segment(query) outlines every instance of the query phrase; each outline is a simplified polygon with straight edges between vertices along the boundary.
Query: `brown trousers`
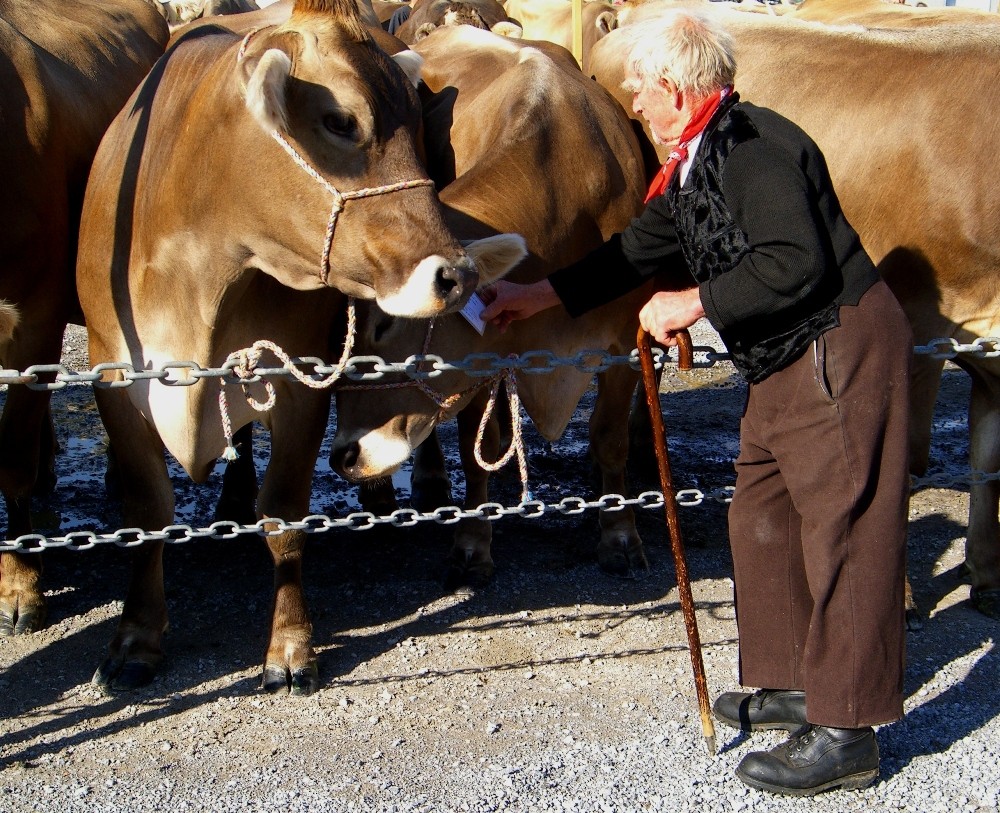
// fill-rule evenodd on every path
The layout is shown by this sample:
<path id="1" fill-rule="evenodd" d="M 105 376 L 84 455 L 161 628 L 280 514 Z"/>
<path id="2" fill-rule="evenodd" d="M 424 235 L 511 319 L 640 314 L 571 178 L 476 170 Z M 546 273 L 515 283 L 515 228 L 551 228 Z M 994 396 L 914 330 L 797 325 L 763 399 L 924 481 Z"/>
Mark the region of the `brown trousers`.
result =
<path id="1" fill-rule="evenodd" d="M 755 687 L 804 690 L 810 723 L 851 729 L 901 718 L 904 659 L 904 590 L 908 479 L 908 386 L 913 344 L 911 331 L 899 304 L 881 280 L 863 296 L 858 306 L 840 308 L 841 325 L 823 334 L 796 362 L 750 387 L 741 432 L 735 491 L 729 513 L 740 651 L 740 683 Z"/>

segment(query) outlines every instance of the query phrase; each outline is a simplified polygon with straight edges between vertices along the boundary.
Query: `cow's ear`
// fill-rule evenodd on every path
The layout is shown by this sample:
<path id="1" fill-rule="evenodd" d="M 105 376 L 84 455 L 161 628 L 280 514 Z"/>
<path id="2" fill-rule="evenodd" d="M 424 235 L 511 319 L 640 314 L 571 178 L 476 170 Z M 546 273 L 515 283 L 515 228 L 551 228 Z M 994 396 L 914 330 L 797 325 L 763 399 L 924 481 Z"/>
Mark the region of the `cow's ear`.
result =
<path id="1" fill-rule="evenodd" d="M 595 26 L 600 33 L 606 34 L 618 27 L 618 18 L 614 11 L 605 11 L 600 14 L 595 22 Z"/>
<path id="2" fill-rule="evenodd" d="M 423 57 L 419 54 L 412 50 L 407 49 L 396 53 L 392 57 L 403 70 L 411 83 L 416 87 L 419 85 L 421 79 L 420 74 L 424 61 Z"/>
<path id="3" fill-rule="evenodd" d="M 523 29 L 518 25 L 510 21 L 502 21 L 497 23 L 490 29 L 492 33 L 509 38 L 516 39 L 521 39 L 523 34 Z"/>
<path id="4" fill-rule="evenodd" d="M 246 60 L 245 69 L 248 73 L 246 80 L 245 100 L 248 109 L 255 119 L 266 132 L 276 131 L 281 132 L 287 131 L 287 114 L 285 100 L 286 85 L 291 72 L 291 59 L 284 51 L 277 49 L 268 49 L 258 58 L 251 57 Z"/>
<path id="5" fill-rule="evenodd" d="M 414 34 L 414 41 L 416 42 L 425 38 L 435 31 L 438 26 L 433 23 L 428 22 L 420 25 Z"/>
<path id="6" fill-rule="evenodd" d="M 462 244 L 474 263 L 479 274 L 479 285 L 490 284 L 503 277 L 527 256 L 528 252 L 525 240 L 521 235 L 513 233 L 505 233 Z"/>

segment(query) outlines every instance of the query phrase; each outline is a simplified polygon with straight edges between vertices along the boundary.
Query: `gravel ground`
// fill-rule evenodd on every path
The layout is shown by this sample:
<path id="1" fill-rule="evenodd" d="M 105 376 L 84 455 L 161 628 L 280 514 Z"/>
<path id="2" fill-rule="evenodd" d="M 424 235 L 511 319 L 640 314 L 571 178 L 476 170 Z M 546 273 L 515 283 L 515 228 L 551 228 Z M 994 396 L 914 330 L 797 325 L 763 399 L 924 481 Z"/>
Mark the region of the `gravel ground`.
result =
<path id="1" fill-rule="evenodd" d="M 709 758 L 703 740 L 662 511 L 643 511 L 639 518 L 651 570 L 631 580 L 601 575 L 586 552 L 596 541 L 596 516 L 503 519 L 494 526 L 495 581 L 487 588 L 446 595 L 441 586 L 451 529 L 442 525 L 311 535 L 306 558 L 306 582 L 323 688 L 310 698 L 271 697 L 258 689 L 271 592 L 270 558 L 258 540 L 198 541 L 171 547 L 165 558 L 171 622 L 165 668 L 153 686 L 128 696 L 105 697 L 88 682 L 111 637 L 126 585 L 127 552 L 105 546 L 86 552 L 51 551 L 45 555 L 50 626 L 37 634 L 0 641 L 0 811 L 125 811 L 184 810 L 385 811 L 960 811 L 997 813 L 1000 803 L 1000 737 L 996 624 L 971 610 L 959 573 L 968 500 L 963 490 L 925 488 L 913 496 L 910 576 L 926 619 L 922 631 L 909 633 L 905 719 L 879 729 L 882 778 L 866 792 L 834 792 L 808 800 L 787 800 L 748 789 L 732 773 L 743 754 L 779 742 L 777 731 L 747 736 L 718 727 L 719 754 Z M 742 390 L 724 364 L 685 377 L 667 376 L 664 401 L 676 487 L 710 490 L 730 484 Z M 710 694 L 735 688 L 737 650 L 723 504 L 710 502 L 681 511 Z M 104 499 L 101 434 L 89 390 L 74 387 L 53 397 L 63 449 L 57 495 L 38 514 L 40 526 L 114 529 L 116 508 Z M 565 438 L 551 447 L 531 439 L 532 488 L 546 502 L 587 491 L 582 457 L 589 401 L 584 401 Z M 965 375 L 948 367 L 936 419 L 934 457 L 941 472 L 965 472 Z M 177 478 L 179 516 L 198 525 L 210 523 L 218 481 L 197 487 Z M 327 513 L 353 499 L 351 491 L 320 465 L 314 508 Z M 85 338 L 73 329 L 67 335 L 68 363 L 80 370 Z M 500 476 L 497 499 L 515 504 L 519 484 Z"/>

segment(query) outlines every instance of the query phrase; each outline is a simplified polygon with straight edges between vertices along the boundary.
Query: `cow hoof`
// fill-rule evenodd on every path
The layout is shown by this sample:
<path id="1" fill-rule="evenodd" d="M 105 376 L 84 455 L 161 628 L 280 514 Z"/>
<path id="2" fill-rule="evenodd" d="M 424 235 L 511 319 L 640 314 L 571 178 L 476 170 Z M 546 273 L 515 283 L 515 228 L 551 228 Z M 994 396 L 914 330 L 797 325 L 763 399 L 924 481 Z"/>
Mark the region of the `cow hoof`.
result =
<path id="1" fill-rule="evenodd" d="M 905 629 L 908 631 L 919 631 L 923 629 L 923 624 L 918 611 L 916 608 L 907 608 L 905 614 Z"/>
<path id="2" fill-rule="evenodd" d="M 0 607 L 0 637 L 8 637 L 36 632 L 43 628 L 46 616 L 46 608 L 44 602 L 37 602 L 31 603 L 21 602 L 15 606 L 5 601 Z"/>
<path id="3" fill-rule="evenodd" d="M 293 671 L 291 678 L 291 688 L 290 692 L 292 696 L 309 696 L 316 692 L 319 688 L 318 666 L 314 663 L 312 663 L 306 667 Z"/>
<path id="4" fill-rule="evenodd" d="M 973 607 L 981 613 L 994 620 L 1000 620 L 1000 588 L 982 589 L 977 589 L 973 588 L 970 595 L 970 601 Z"/>
<path id="5" fill-rule="evenodd" d="M 156 674 L 156 668 L 147 662 L 135 660 L 124 661 L 120 658 L 109 658 L 99 666 L 92 679 L 92 683 L 100 688 L 105 695 L 112 695 L 116 693 L 133 691 L 148 685 L 152 682 Z"/>
<path id="6" fill-rule="evenodd" d="M 290 672 L 285 666 L 276 664 L 265 665 L 261 686 L 263 690 L 270 694 L 290 694 L 294 696 L 308 696 L 316 692 L 319 688 L 318 667 L 314 661 L 308 665 Z"/>
<path id="7" fill-rule="evenodd" d="M 454 592 L 463 588 L 471 588 L 475 589 L 482 588 L 488 585 L 492 579 L 494 569 L 492 565 L 471 567 L 454 564 L 449 567 L 445 580 L 445 589 L 449 592 Z"/>
<path id="8" fill-rule="evenodd" d="M 635 542 L 601 546 L 598 551 L 598 563 L 601 569 L 608 574 L 620 577 L 633 577 L 637 571 L 648 571 L 649 565 L 641 546 Z"/>

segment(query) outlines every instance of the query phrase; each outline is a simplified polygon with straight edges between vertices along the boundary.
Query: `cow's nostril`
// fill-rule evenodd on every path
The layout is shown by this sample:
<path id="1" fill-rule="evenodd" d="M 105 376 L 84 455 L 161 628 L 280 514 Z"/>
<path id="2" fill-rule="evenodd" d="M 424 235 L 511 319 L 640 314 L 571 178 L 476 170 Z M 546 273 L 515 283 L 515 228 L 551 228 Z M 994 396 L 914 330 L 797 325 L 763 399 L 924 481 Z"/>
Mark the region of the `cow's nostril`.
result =
<path id="1" fill-rule="evenodd" d="M 466 261 L 462 261 L 456 264 L 445 264 L 438 271 L 436 282 L 439 294 L 445 301 L 448 307 L 454 306 L 463 299 L 469 290 L 474 290 L 478 277 L 472 265 Z"/>
<path id="2" fill-rule="evenodd" d="M 445 299 L 461 284 L 461 280 L 459 272 L 453 265 L 445 265 L 439 271 L 437 281 L 437 285 L 440 293 Z"/>
<path id="3" fill-rule="evenodd" d="M 360 445 L 356 442 L 351 442 L 339 448 L 332 448 L 330 455 L 330 465 L 337 473 L 348 478 L 357 465 L 360 457 Z"/>

